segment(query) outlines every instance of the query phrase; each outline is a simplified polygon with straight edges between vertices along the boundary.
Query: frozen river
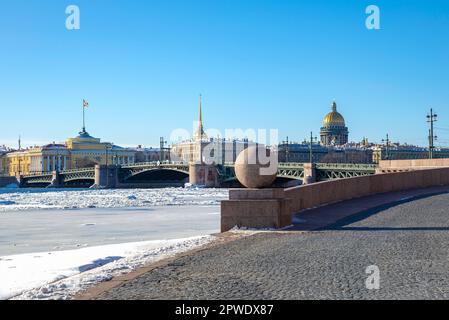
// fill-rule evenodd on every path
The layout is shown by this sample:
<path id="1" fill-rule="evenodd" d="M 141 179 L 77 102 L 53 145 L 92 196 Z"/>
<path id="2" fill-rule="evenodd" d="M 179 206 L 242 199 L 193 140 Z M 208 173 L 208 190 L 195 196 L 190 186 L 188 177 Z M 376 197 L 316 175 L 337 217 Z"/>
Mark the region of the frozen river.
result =
<path id="1" fill-rule="evenodd" d="M 16 296 L 21 293 L 24 298 L 67 298 L 82 288 L 103 281 L 117 272 L 126 272 L 150 261 L 206 243 L 213 239 L 207 235 L 219 232 L 220 226 L 220 201 L 228 198 L 228 190 L 221 189 L 169 188 L 170 189 L 108 190 L 50 190 L 0 189 L 0 274 L 0 299 Z M 76 284 L 69 293 L 65 293 L 72 278 L 77 277 Z M 61 289 L 54 285 L 55 280 L 61 282 Z M 109 261 L 111 256 L 116 258 Z"/>
<path id="2" fill-rule="evenodd" d="M 219 232 L 219 206 L 183 206 L 175 207 L 136 208 L 110 208 L 57 210 L 32 210 L 24 212 L 0 212 L 0 256 L 34 252 L 48 251 L 69 250 L 91 246 L 98 246 L 119 243 L 186 238 L 201 235 L 207 235 Z"/>

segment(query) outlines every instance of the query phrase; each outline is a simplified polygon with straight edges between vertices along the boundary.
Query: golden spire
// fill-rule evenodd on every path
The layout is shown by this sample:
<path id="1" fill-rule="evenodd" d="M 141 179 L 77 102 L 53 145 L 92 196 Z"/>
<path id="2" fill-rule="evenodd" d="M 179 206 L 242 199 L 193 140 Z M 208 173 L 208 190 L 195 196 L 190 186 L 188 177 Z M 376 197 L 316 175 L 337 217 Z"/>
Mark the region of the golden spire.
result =
<path id="1" fill-rule="evenodd" d="M 207 135 L 206 134 L 204 131 L 203 121 L 202 112 L 202 96 L 200 93 L 199 100 L 199 122 L 198 129 L 194 136 L 194 139 L 197 140 L 207 139 Z"/>
<path id="2" fill-rule="evenodd" d="M 201 129 L 203 128 L 202 113 L 202 96 L 200 93 L 199 100 L 199 125 Z"/>

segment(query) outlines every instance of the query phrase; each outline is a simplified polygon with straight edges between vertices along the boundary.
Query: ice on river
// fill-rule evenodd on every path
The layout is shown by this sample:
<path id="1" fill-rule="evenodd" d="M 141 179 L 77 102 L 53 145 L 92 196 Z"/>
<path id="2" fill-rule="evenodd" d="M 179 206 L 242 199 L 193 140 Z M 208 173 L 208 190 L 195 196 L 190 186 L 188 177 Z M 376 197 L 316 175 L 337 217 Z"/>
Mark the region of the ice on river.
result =
<path id="1" fill-rule="evenodd" d="M 72 209 L 95 208 L 115 208 L 138 207 L 165 206 L 218 205 L 220 200 L 226 199 L 228 195 L 228 190 L 224 189 L 179 188 L 153 189 L 128 189 L 108 190 L 82 189 L 84 190 L 64 189 L 9 189 L 5 188 L 0 190 L 0 212 L 11 211 L 24 211 L 32 209 Z"/>

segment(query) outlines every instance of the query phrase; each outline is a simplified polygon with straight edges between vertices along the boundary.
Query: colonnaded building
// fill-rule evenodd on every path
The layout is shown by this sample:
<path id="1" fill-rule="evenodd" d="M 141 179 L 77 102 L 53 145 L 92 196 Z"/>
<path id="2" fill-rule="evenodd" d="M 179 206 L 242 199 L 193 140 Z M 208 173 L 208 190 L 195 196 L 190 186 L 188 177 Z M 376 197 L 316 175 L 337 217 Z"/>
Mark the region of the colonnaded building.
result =
<path id="1" fill-rule="evenodd" d="M 68 139 L 64 144 L 53 143 L 42 146 L 38 146 L 6 153 L 2 158 L 4 171 L 11 176 L 43 173 L 44 172 L 57 171 L 92 167 L 97 164 L 124 165 L 133 164 L 136 162 L 155 161 L 159 160 L 159 150 L 155 149 L 146 149 L 141 147 L 135 148 L 124 148 L 91 136 L 83 129 L 77 137 Z"/>

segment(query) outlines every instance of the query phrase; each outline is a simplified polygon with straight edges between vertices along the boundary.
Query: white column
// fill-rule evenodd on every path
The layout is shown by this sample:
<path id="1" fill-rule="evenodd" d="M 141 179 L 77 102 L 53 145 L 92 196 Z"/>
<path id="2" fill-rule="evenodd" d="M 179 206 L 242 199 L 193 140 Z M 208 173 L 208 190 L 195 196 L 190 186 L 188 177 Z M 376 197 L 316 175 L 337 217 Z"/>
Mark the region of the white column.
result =
<path id="1" fill-rule="evenodd" d="M 50 156 L 45 157 L 47 158 L 47 172 L 51 171 L 50 170 Z"/>
<path id="2" fill-rule="evenodd" d="M 64 161 L 63 170 L 67 170 L 67 156 L 64 156 Z"/>
<path id="3" fill-rule="evenodd" d="M 44 161 L 45 159 L 42 155 L 41 158 L 41 172 L 45 172 L 45 166 Z"/>
<path id="4" fill-rule="evenodd" d="M 58 171 L 61 171 L 61 164 L 62 158 L 59 154 L 58 156 L 58 160 L 57 158 L 58 166 Z"/>
<path id="5" fill-rule="evenodd" d="M 52 171 L 55 171 L 56 169 L 56 156 L 52 156 Z"/>

